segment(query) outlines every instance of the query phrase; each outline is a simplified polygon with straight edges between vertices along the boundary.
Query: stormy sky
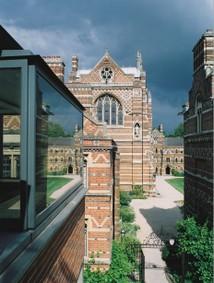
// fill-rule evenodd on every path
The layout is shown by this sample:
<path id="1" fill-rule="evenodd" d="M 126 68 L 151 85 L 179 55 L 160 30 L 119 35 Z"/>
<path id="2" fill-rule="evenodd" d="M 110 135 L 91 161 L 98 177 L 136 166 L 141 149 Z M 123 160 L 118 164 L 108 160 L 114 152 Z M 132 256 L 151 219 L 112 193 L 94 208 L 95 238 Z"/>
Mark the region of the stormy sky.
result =
<path id="1" fill-rule="evenodd" d="M 117 63 L 121 66 L 135 66 L 137 49 L 142 51 L 144 67 L 147 73 L 148 87 L 152 93 L 153 103 L 153 126 L 157 126 L 161 121 L 167 131 L 171 131 L 183 118 L 176 116 L 182 105 L 187 99 L 187 93 L 191 86 L 192 76 L 192 48 L 205 30 L 214 27 L 214 0 L 110 0 L 106 1 L 96 0 L 13 0 L 8 1 L 0 0 L 0 22 L 25 49 L 29 49 L 39 55 L 63 55 L 68 71 L 70 71 L 71 55 L 78 55 L 81 68 L 92 68 L 103 54 L 107 48 Z"/>

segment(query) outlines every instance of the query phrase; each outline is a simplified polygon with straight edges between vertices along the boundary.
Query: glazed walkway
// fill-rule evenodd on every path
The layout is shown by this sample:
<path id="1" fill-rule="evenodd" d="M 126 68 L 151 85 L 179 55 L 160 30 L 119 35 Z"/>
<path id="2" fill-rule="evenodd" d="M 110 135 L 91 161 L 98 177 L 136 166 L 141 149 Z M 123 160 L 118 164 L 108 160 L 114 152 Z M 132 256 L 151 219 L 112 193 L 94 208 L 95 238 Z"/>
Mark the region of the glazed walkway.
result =
<path id="1" fill-rule="evenodd" d="M 139 230 L 137 235 L 139 240 L 142 242 L 148 237 L 150 233 L 155 232 L 157 235 L 161 231 L 168 234 L 172 239 L 176 234 L 176 221 L 182 219 L 182 216 L 180 210 L 177 205 L 177 201 L 183 201 L 183 195 L 166 182 L 165 179 L 175 177 L 157 176 L 156 181 L 156 189 L 159 194 L 157 197 L 151 197 L 145 200 L 132 200 L 131 205 L 135 211 L 136 219 L 136 224 L 140 226 L 140 230 Z M 143 250 L 145 257 L 145 277 L 146 283 L 168 283 L 164 271 L 165 263 L 161 258 L 161 252 L 159 248 L 144 248 Z"/>

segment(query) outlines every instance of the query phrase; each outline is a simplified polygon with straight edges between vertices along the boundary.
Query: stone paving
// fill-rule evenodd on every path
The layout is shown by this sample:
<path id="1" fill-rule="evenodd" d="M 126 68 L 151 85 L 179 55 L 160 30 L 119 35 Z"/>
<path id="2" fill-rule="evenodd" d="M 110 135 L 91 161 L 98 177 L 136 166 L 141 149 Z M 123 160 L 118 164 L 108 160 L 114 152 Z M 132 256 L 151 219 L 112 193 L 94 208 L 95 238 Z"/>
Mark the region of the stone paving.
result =
<path id="1" fill-rule="evenodd" d="M 141 227 L 137 235 L 138 239 L 142 242 L 148 237 L 150 233 L 154 232 L 157 234 L 162 233 L 167 234 L 168 237 L 171 238 L 175 237 L 176 233 L 176 222 L 182 218 L 181 212 L 177 205 L 176 201 L 183 201 L 183 195 L 166 182 L 165 179 L 174 178 L 170 176 L 157 176 L 156 181 L 156 191 L 160 194 L 156 197 L 151 197 L 145 200 L 133 200 L 131 204 L 135 212 L 136 218 L 135 223 Z M 165 262 L 161 258 L 161 252 L 159 248 L 144 248 L 143 250 L 145 257 L 145 263 L 146 267 L 145 272 L 145 277 L 146 283 L 163 283 L 168 282 L 166 278 L 164 270 L 165 266 Z"/>

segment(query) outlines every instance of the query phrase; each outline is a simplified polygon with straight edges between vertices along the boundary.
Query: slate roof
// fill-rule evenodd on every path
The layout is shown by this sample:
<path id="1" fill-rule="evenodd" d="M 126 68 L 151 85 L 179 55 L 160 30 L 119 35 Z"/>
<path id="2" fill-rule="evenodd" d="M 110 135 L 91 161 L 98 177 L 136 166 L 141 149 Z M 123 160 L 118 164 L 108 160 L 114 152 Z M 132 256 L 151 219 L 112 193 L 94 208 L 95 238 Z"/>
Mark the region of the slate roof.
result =
<path id="1" fill-rule="evenodd" d="M 74 140 L 73 137 L 49 137 L 48 140 L 48 145 L 52 145 L 57 146 L 55 145 L 64 146 L 72 146 L 74 144 Z"/>
<path id="2" fill-rule="evenodd" d="M 165 137 L 164 142 L 166 146 L 183 146 L 183 137 Z"/>

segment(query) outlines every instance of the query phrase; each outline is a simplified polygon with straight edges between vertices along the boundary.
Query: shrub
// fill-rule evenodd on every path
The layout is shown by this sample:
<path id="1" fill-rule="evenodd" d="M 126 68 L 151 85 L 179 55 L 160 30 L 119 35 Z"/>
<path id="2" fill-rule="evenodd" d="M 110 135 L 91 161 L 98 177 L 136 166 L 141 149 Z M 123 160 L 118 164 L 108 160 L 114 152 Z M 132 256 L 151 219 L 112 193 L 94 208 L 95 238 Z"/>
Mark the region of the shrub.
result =
<path id="1" fill-rule="evenodd" d="M 125 251 L 124 247 L 122 243 L 117 241 L 113 241 L 112 250 L 112 261 L 109 270 L 106 272 L 102 272 L 99 270 L 92 272 L 91 269 L 91 264 L 94 264 L 93 260 L 87 264 L 87 265 L 84 271 L 84 282 L 87 283 L 101 283 L 99 282 L 107 283 L 111 283 L 115 282 L 120 283 L 128 283 L 130 282 L 129 277 L 132 271 L 132 265 L 129 261 L 129 259 Z"/>
<path id="2" fill-rule="evenodd" d="M 184 172 L 175 170 L 176 169 L 172 169 L 172 171 L 171 171 L 173 176 L 182 177 L 184 176 Z"/>
<path id="3" fill-rule="evenodd" d="M 137 264 L 137 254 L 134 254 L 137 252 L 136 245 L 140 244 L 139 240 L 138 240 L 134 237 L 127 236 L 123 238 L 122 243 L 125 253 L 127 256 L 129 261 L 132 265 L 133 270 L 136 266 Z"/>
<path id="4" fill-rule="evenodd" d="M 144 193 L 143 188 L 141 185 L 135 185 L 130 193 L 131 198 L 134 199 L 144 199 L 146 198 Z"/>
<path id="5" fill-rule="evenodd" d="M 120 210 L 120 216 L 123 222 L 127 222 L 132 223 L 135 219 L 135 215 L 132 208 L 124 206 L 122 206 Z"/>
<path id="6" fill-rule="evenodd" d="M 107 273 L 109 280 L 108 282 L 128 283 L 130 282 L 129 277 L 132 271 L 132 265 L 129 261 L 129 259 L 126 253 L 123 245 L 121 242 L 115 241 L 114 243 L 113 241 L 112 252 L 112 262 L 109 270 Z M 104 281 L 99 281 L 102 282 Z"/>
<path id="7" fill-rule="evenodd" d="M 136 237 L 136 232 L 141 228 L 137 225 L 132 223 L 123 222 L 125 223 L 122 222 L 122 225 L 121 230 L 123 230 L 126 236 L 135 237 Z"/>
<path id="8" fill-rule="evenodd" d="M 120 205 L 127 206 L 129 205 L 131 201 L 131 196 L 130 198 L 129 192 L 120 192 Z"/>

